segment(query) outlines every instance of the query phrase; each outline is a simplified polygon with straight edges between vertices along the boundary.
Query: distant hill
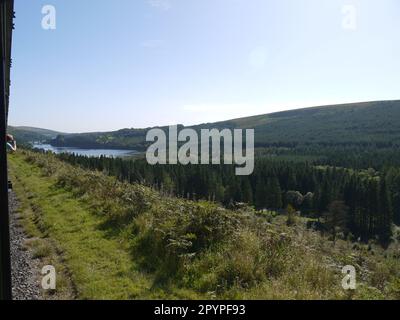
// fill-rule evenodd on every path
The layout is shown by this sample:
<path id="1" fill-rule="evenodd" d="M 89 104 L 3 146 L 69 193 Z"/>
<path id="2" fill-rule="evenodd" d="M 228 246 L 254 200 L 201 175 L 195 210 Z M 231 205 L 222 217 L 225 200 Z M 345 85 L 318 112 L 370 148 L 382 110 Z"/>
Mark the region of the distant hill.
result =
<path id="1" fill-rule="evenodd" d="M 400 100 L 397 101 L 381 101 L 325 106 L 293 110 L 254 116 L 213 123 L 200 124 L 192 127 L 197 130 L 205 128 L 244 128 L 255 128 L 255 142 L 257 147 L 270 146 L 321 145 L 362 145 L 367 144 L 400 145 Z M 148 129 L 126 129 L 110 132 L 102 132 L 78 134 L 58 135 L 51 140 L 51 144 L 58 146 L 104 148 L 118 148 L 144 150 L 148 144 L 145 140 L 145 136 Z"/>
<path id="2" fill-rule="evenodd" d="M 8 133 L 12 134 L 16 140 L 20 143 L 27 143 L 37 141 L 41 141 L 50 140 L 56 138 L 58 134 L 63 134 L 63 133 L 46 129 L 32 127 L 22 126 L 8 126 Z"/>
<path id="3" fill-rule="evenodd" d="M 258 146 L 276 144 L 326 144 L 330 145 L 378 143 L 387 144 L 400 144 L 400 100 L 396 101 L 382 101 L 325 106 L 286 111 L 238 119 L 212 124 L 210 126 L 238 128 L 255 128 L 256 134 L 255 140 Z"/>

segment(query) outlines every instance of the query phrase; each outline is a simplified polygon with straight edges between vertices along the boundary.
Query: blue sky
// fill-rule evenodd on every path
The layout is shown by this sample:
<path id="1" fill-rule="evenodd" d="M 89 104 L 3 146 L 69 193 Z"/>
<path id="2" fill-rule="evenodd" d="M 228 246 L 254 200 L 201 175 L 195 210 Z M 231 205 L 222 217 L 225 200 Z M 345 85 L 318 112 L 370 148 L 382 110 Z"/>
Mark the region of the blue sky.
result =
<path id="1" fill-rule="evenodd" d="M 42 127 L 68 132 L 103 131 L 125 128 L 173 124 L 195 124 L 315 105 L 374 100 L 400 99 L 400 1 L 395 0 L 113 0 L 15 0 L 16 22 L 13 47 L 12 92 L 9 124 Z M 56 30 L 44 30 L 41 25 L 43 5 L 53 5 L 56 9 Z M 355 9 L 355 23 L 348 29 L 349 6 Z"/>

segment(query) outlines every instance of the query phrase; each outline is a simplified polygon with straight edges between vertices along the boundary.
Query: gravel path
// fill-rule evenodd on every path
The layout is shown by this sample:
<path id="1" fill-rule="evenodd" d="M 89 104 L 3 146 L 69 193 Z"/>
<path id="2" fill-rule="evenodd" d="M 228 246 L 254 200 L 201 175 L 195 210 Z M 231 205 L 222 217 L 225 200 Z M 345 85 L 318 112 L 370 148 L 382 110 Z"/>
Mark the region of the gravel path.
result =
<path id="1" fill-rule="evenodd" d="M 18 220 L 18 212 L 17 214 L 18 203 L 14 193 L 10 191 L 9 196 L 10 220 L 11 257 L 12 279 L 12 286 L 13 284 L 12 292 L 14 300 L 37 300 L 42 299 L 42 294 L 40 288 L 40 261 L 32 258 L 32 252 L 25 247 L 25 242 L 27 239 Z"/>

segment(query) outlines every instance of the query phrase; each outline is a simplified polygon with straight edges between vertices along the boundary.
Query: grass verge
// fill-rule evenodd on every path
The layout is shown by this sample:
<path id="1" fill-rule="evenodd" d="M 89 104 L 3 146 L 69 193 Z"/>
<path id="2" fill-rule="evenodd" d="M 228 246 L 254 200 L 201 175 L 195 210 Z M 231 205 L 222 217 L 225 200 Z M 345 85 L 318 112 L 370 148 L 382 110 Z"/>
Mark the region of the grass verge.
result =
<path id="1" fill-rule="evenodd" d="M 78 199 L 72 192 L 57 186 L 54 178 L 43 176 L 40 168 L 26 162 L 21 154 L 11 154 L 9 158 L 10 175 L 14 183 L 14 188 L 20 204 L 21 223 L 30 238 L 28 245 L 32 246 L 35 257 L 43 259 L 43 263 L 55 265 L 57 272 L 57 290 L 62 298 L 71 298 L 75 296 L 80 299 L 154 299 L 167 297 L 172 298 L 181 298 L 179 291 L 173 292 L 166 292 L 153 286 L 153 278 L 139 271 L 123 238 L 111 237 L 103 227 L 106 222 L 105 218 L 92 213 L 89 205 L 82 199 Z"/>

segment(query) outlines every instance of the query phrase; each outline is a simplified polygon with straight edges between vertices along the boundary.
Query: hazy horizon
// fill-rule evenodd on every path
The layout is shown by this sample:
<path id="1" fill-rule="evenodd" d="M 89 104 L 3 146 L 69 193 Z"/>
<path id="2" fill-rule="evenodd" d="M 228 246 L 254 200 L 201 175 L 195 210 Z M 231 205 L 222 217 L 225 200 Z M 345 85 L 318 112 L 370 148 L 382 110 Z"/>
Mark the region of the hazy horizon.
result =
<path id="1" fill-rule="evenodd" d="M 51 3 L 56 9 L 56 30 L 42 30 L 42 7 L 48 3 L 42 0 L 33 0 L 28 3 L 15 0 L 16 17 L 13 44 L 13 58 L 10 106 L 10 125 L 53 129 L 62 132 L 87 132 L 110 131 L 126 128 L 142 128 L 175 124 L 194 125 L 308 107 L 369 101 L 398 100 L 400 77 L 400 45 L 397 34 L 400 24 L 397 18 L 400 5 L 396 0 L 377 1 L 333 0 L 328 3 L 315 0 L 294 1 L 230 0 L 181 1 L 177 0 L 151 0 L 111 2 L 107 0 L 91 1 L 55 0 Z"/>

